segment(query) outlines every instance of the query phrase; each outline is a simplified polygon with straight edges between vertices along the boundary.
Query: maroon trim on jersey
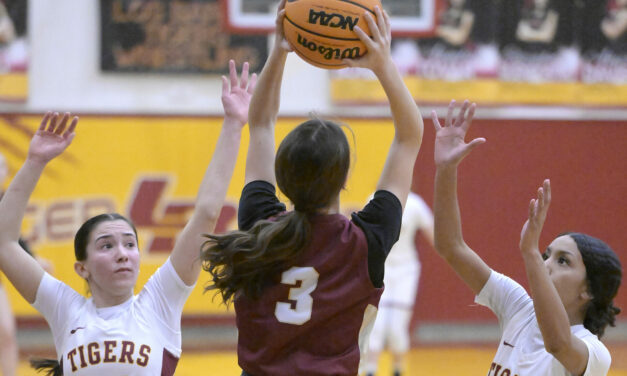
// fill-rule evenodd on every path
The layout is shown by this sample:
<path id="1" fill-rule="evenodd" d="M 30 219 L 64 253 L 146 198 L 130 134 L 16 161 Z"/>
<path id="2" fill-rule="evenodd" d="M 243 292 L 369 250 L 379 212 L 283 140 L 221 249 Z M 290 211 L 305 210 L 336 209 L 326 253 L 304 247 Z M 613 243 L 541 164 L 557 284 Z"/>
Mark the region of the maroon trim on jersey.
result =
<path id="1" fill-rule="evenodd" d="M 179 360 L 177 357 L 164 348 L 163 352 L 162 365 L 162 369 L 161 376 L 173 376 Z"/>

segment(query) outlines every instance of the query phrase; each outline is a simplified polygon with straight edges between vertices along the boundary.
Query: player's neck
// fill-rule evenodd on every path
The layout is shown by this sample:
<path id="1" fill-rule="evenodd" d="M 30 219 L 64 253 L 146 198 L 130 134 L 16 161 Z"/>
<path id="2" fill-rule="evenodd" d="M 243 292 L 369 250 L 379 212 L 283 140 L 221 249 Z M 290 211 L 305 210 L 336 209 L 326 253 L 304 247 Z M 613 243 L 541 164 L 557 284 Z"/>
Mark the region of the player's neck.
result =
<path id="1" fill-rule="evenodd" d="M 326 207 L 319 210 L 318 213 L 323 214 L 336 214 L 340 213 L 340 209 L 339 194 L 332 202 L 330 205 Z"/>
<path id="2" fill-rule="evenodd" d="M 114 306 L 119 305 L 127 301 L 134 295 L 132 290 L 127 293 L 119 295 L 104 294 L 102 293 L 96 294 L 92 294 L 93 298 L 94 304 L 97 308 L 105 308 Z"/>

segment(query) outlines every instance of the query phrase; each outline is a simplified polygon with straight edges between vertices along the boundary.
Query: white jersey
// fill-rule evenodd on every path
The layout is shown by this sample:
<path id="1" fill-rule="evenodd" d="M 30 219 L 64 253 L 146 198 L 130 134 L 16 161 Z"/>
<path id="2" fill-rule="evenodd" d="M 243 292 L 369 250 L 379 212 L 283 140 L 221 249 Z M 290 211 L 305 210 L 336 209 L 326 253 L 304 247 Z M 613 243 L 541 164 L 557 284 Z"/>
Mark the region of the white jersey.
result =
<path id="1" fill-rule="evenodd" d="M 92 298 L 87 299 L 62 282 L 46 273 L 42 279 L 33 306 L 44 315 L 50 326 L 54 339 L 58 360 L 62 363 L 63 375 L 173 375 L 177 363 L 181 353 L 181 337 L 180 324 L 183 306 L 193 288 L 182 281 L 168 258 L 149 280 L 139 294 L 119 305 L 105 308 L 96 308 Z"/>
<path id="2" fill-rule="evenodd" d="M 523 287 L 508 277 L 496 272 L 492 271 L 488 281 L 479 294 L 475 297 L 475 302 L 488 307 L 497 315 L 503 336 L 487 376 L 495 376 L 508 375 L 515 376 L 567 376 L 571 375 L 558 360 L 545 350 L 543 339 L 536 318 L 532 300 Z M 589 355 L 587 367 L 584 376 L 603 376 L 607 374 L 611 363 L 611 358 L 608 350 L 599 339 L 582 325 L 574 325 L 570 327 L 572 333 L 586 344 Z"/>
<path id="3" fill-rule="evenodd" d="M 418 263 L 419 261 L 415 243 L 415 235 L 417 230 L 427 227 L 431 228 L 433 224 L 433 216 L 432 212 L 428 206 L 420 196 L 410 191 L 407 199 L 402 218 L 402 224 L 399 238 L 391 250 L 386 260 L 385 268 L 387 273 L 389 268 L 399 265 L 406 265 L 409 263 Z"/>

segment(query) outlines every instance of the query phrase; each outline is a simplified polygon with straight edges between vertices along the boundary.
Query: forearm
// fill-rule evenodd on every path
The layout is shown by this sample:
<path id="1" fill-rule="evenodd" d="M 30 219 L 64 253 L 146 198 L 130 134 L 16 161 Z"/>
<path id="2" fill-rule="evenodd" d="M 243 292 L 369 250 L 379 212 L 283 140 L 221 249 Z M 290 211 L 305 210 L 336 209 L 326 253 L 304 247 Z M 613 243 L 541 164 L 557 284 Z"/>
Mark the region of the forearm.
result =
<path id="1" fill-rule="evenodd" d="M 226 117 L 224 121 L 216 146 L 213 156 L 204 176 L 199 189 L 196 200 L 196 212 L 215 224 L 217 220 L 224 202 L 230 181 L 232 177 L 238 154 L 241 137 L 242 124 L 236 124 L 238 120 Z M 213 231 L 213 228 L 206 230 Z"/>
<path id="2" fill-rule="evenodd" d="M 535 249 L 531 250 L 523 251 L 522 254 L 538 324 L 542 334 L 546 350 L 551 353 L 556 353 L 570 345 L 571 341 L 571 335 L 569 318 L 558 294 L 551 280 L 539 251 Z"/>
<path id="3" fill-rule="evenodd" d="M 392 117 L 395 127 L 395 141 L 401 144 L 407 144 L 415 147 L 417 152 L 421 144 L 424 128 L 422 119 L 417 104 L 406 86 L 395 64 L 390 60 L 380 72 L 375 72 L 384 90 L 389 101 Z"/>
<path id="4" fill-rule="evenodd" d="M 445 166 L 436 168 L 434 195 L 434 245 L 437 251 L 442 257 L 447 258 L 453 257 L 456 249 L 464 246 L 459 205 L 457 194 L 457 166 Z"/>
<path id="5" fill-rule="evenodd" d="M 271 52 L 258 79 L 256 87 L 251 100 L 249 112 L 249 124 L 251 127 L 262 126 L 273 126 L 279 110 L 282 79 L 287 56 L 287 52 L 280 47 L 276 46 Z"/>
<path id="6" fill-rule="evenodd" d="M 20 235 L 21 226 L 25 211 L 30 197 L 45 167 L 45 163 L 33 161 L 27 158 L 26 162 L 18 172 L 11 183 L 0 202 L 0 242 L 14 241 L 17 242 Z"/>

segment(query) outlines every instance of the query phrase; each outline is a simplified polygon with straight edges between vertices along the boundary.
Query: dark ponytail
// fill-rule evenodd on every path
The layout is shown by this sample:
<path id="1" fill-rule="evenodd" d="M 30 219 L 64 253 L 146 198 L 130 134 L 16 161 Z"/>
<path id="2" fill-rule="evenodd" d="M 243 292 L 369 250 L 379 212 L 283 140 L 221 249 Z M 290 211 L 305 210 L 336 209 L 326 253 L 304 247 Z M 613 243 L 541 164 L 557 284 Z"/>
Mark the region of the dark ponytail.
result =
<path id="1" fill-rule="evenodd" d="M 54 359 L 36 358 L 32 358 L 29 360 L 31 368 L 33 368 L 39 373 L 45 372 L 44 373 L 45 376 L 63 376 L 63 371 L 60 362 Z"/>
<path id="2" fill-rule="evenodd" d="M 317 118 L 313 118 L 299 125 L 286 136 L 279 146 L 275 160 L 275 174 L 278 187 L 293 204 L 295 210 L 272 219 L 258 221 L 248 231 L 237 231 L 224 235 L 204 235 L 209 239 L 202 245 L 201 256 L 204 270 L 210 273 L 211 279 L 204 291 L 219 290 L 224 303 L 228 304 L 240 294 L 252 299 L 259 298 L 264 288 L 279 282 L 280 274 L 296 263 L 300 254 L 309 243 L 312 231 L 309 216 L 327 208 L 337 199 L 346 181 L 350 165 L 350 148 L 342 127 L 334 122 Z"/>
<path id="3" fill-rule="evenodd" d="M 277 282 L 278 276 L 285 270 L 292 266 L 300 251 L 306 246 L 309 241 L 311 231 L 309 222 L 305 213 L 294 211 L 279 216 L 275 221 L 263 220 L 259 221 L 248 231 L 236 231 L 222 236 L 214 235 L 204 235 L 209 239 L 203 245 L 201 252 L 204 270 L 210 273 L 211 277 L 210 283 L 204 291 L 216 290 L 220 292 L 223 302 L 227 304 L 240 293 L 252 299 L 258 298 L 266 286 Z"/>
<path id="4" fill-rule="evenodd" d="M 588 289 L 592 297 L 586 312 L 583 325 L 601 339 L 607 326 L 615 326 L 615 317 L 622 311 L 614 305 L 613 300 L 617 294 L 622 278 L 622 266 L 615 252 L 605 243 L 599 239 L 582 233 L 570 232 L 561 235 L 568 235 L 574 240 L 581 254 L 586 270 Z"/>

